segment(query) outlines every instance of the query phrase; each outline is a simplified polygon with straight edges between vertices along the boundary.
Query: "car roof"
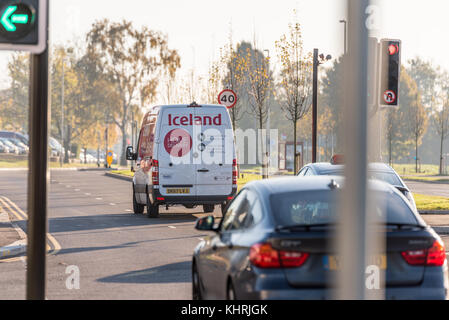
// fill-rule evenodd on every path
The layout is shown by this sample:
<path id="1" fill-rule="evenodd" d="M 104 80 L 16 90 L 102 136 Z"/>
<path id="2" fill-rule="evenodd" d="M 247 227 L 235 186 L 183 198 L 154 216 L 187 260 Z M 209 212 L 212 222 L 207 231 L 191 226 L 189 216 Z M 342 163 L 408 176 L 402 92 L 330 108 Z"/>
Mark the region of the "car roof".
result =
<path id="1" fill-rule="evenodd" d="M 307 165 L 307 166 L 311 167 L 316 171 L 319 173 L 323 172 L 336 171 L 340 171 L 344 170 L 344 165 L 340 164 L 336 165 L 328 162 L 322 162 L 320 163 L 312 163 Z M 388 172 L 395 173 L 394 169 L 392 168 L 388 165 L 384 163 L 377 162 L 375 163 L 369 163 L 368 168 L 369 170 L 376 171 Z"/>
<path id="2" fill-rule="evenodd" d="M 290 192 L 313 191 L 321 191 L 330 190 L 330 185 L 333 180 L 341 187 L 344 182 L 344 177 L 338 176 L 316 176 L 300 177 L 292 176 L 290 177 L 283 177 L 268 179 L 253 181 L 249 183 L 244 187 L 247 189 L 254 189 L 265 195 L 286 193 Z M 373 179 L 369 179 L 369 187 L 371 191 L 391 192 L 395 188 L 384 182 Z"/>

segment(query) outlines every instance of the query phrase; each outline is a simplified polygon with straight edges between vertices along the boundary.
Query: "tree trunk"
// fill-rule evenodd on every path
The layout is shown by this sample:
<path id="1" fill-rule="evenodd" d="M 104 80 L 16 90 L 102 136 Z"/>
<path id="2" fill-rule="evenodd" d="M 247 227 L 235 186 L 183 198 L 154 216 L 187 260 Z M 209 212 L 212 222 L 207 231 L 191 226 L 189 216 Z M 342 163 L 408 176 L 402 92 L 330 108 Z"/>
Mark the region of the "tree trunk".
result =
<path id="1" fill-rule="evenodd" d="M 444 136 L 442 133 L 440 143 L 440 155 L 439 170 L 439 174 L 442 175 L 443 173 L 443 148 L 444 140 Z M 443 131 L 442 131 L 443 133 L 445 132 Z"/>
<path id="2" fill-rule="evenodd" d="M 294 130 L 293 129 L 294 136 L 294 140 L 293 138 L 294 144 L 294 175 L 296 175 L 298 171 L 297 164 L 296 154 L 297 136 L 297 129 L 296 127 L 297 121 L 296 118 L 293 122 Z"/>
<path id="3" fill-rule="evenodd" d="M 84 164 L 87 164 L 87 148 L 86 147 L 82 148 L 84 149 Z"/>
<path id="4" fill-rule="evenodd" d="M 71 136 L 71 127 L 72 126 L 68 125 L 66 130 L 64 140 L 63 138 L 64 152 L 64 163 L 69 163 L 69 151 Z"/>

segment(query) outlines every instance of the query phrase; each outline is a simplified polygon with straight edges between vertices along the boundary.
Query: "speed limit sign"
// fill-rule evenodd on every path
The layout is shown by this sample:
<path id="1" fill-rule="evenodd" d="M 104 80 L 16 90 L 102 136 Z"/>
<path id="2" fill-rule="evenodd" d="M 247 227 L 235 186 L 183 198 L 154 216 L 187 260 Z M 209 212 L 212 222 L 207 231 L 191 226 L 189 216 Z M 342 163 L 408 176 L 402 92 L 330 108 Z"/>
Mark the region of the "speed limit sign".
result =
<path id="1" fill-rule="evenodd" d="M 237 97 L 236 93 L 232 90 L 228 89 L 224 90 L 218 95 L 218 103 L 225 106 L 229 109 L 233 107 L 234 107 L 237 102 Z"/>

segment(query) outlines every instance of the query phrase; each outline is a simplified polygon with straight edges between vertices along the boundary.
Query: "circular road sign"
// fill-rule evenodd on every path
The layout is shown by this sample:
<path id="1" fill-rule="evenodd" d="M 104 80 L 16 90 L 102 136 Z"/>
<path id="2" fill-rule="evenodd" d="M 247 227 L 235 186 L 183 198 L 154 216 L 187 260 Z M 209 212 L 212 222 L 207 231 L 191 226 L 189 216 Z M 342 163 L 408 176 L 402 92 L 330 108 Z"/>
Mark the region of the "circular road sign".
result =
<path id="1" fill-rule="evenodd" d="M 394 103 L 396 100 L 396 95 L 392 90 L 388 90 L 384 92 L 383 98 L 385 103 L 390 104 Z"/>
<path id="2" fill-rule="evenodd" d="M 224 89 L 218 96 L 218 103 L 225 106 L 229 109 L 233 107 L 234 107 L 237 102 L 237 97 L 236 93 L 232 90 L 228 89 Z"/>
<path id="3" fill-rule="evenodd" d="M 0 31 L 3 36 L 7 38 L 12 40 L 19 39 L 25 36 L 33 30 L 35 21 L 35 11 L 33 7 L 24 3 L 18 2 L 10 2 L 3 5 L 0 9 Z"/>

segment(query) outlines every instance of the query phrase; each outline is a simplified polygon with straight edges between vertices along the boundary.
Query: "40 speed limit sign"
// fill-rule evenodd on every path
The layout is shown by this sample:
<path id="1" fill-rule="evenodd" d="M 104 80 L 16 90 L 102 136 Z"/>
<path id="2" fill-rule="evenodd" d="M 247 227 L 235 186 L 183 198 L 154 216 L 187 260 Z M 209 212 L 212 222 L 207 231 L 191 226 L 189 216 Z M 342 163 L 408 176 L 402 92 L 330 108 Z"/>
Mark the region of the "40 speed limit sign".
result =
<path id="1" fill-rule="evenodd" d="M 225 106 L 229 109 L 233 107 L 234 107 L 237 102 L 237 97 L 236 93 L 232 90 L 228 89 L 224 90 L 218 95 L 218 103 Z"/>

